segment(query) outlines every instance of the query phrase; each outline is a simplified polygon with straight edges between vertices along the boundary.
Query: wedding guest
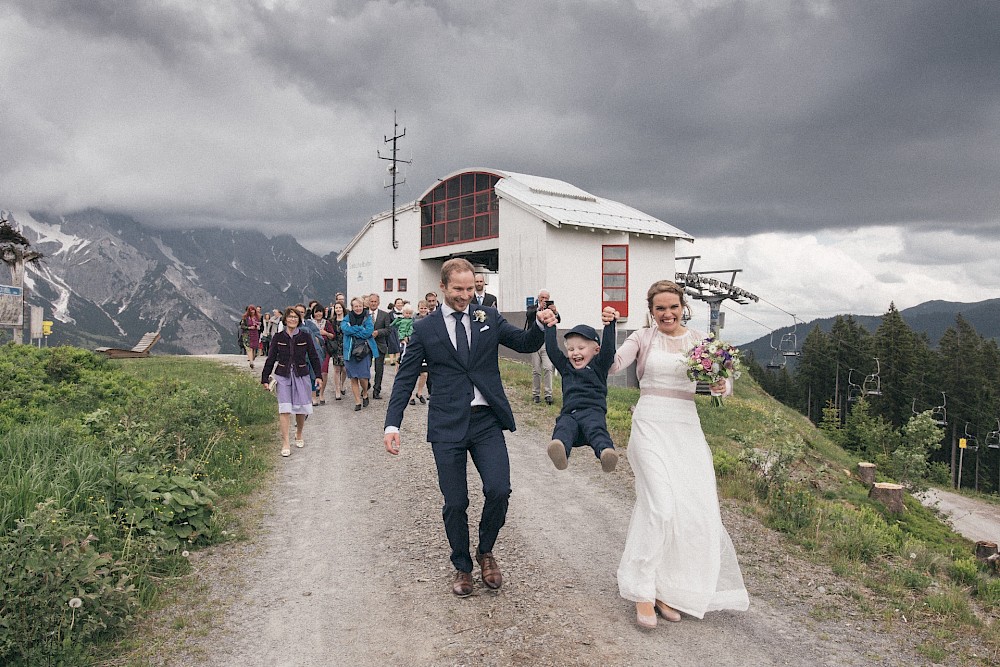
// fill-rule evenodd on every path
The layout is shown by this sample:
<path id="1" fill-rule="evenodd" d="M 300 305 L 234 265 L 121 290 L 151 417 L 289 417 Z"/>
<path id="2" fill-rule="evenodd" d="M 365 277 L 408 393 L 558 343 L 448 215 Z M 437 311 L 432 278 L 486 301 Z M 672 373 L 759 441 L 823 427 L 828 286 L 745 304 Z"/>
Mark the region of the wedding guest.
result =
<path id="1" fill-rule="evenodd" d="M 314 307 L 312 323 L 318 332 L 318 338 L 314 333 L 314 339 L 321 362 L 321 377 L 319 384 L 318 400 L 320 405 L 325 405 L 325 392 L 328 382 L 330 359 L 334 343 L 335 336 L 333 324 L 325 318 L 325 310 L 318 304 Z"/>
<path id="2" fill-rule="evenodd" d="M 355 400 L 355 412 L 369 405 L 369 382 L 371 375 L 371 359 L 379 354 L 373 335 L 374 328 L 371 316 L 359 296 L 351 299 L 351 310 L 343 321 L 341 328 L 344 335 L 344 354 L 345 366 Z"/>
<path id="3" fill-rule="evenodd" d="M 557 342 L 555 325 L 546 329 L 546 354 L 560 374 L 562 381 L 562 407 L 553 432 L 547 453 L 557 469 L 566 470 L 572 447 L 590 445 L 606 473 L 615 470 L 619 457 L 607 428 L 607 382 L 608 372 L 615 358 L 615 325 L 618 315 L 614 308 L 606 307 L 602 313 L 604 323 L 603 342 L 594 328 L 583 324 L 577 325 L 564 335 L 566 354 L 561 351 Z"/>
<path id="4" fill-rule="evenodd" d="M 429 312 L 435 312 L 438 308 L 438 296 L 435 292 L 431 291 L 424 296 L 428 306 Z"/>
<path id="5" fill-rule="evenodd" d="M 303 431 L 306 418 L 312 411 L 311 399 L 312 383 L 310 379 L 309 364 L 316 368 L 320 366 L 309 334 L 299 328 L 300 315 L 293 307 L 284 311 L 284 330 L 275 334 L 262 373 L 261 382 L 266 388 L 269 384 L 273 368 L 276 389 L 282 445 L 281 456 L 288 457 L 291 453 L 289 440 L 291 415 L 295 415 L 296 426 L 294 442 L 297 448 L 304 447 Z"/>
<path id="6" fill-rule="evenodd" d="M 421 365 L 421 371 L 418 377 L 415 388 L 410 398 L 409 404 L 414 405 L 418 399 L 421 404 L 426 404 L 427 400 L 427 396 L 423 393 L 428 379 L 426 359 Z M 414 318 L 414 322 L 427 317 L 430 313 L 426 300 L 419 300 L 417 306 L 417 312 Z"/>
<path id="7" fill-rule="evenodd" d="M 240 322 L 241 338 L 241 342 L 246 352 L 250 369 L 254 369 L 254 361 L 260 346 L 260 341 L 259 339 L 261 322 L 254 305 L 249 304 Z"/>
<path id="8" fill-rule="evenodd" d="M 399 317 L 395 317 L 390 324 L 395 333 L 396 338 L 399 342 L 400 351 L 405 351 L 405 346 L 413 330 L 413 308 L 409 305 L 403 305 Z"/>
<path id="9" fill-rule="evenodd" d="M 399 338 L 397 329 L 391 326 L 393 322 L 402 317 L 403 317 L 403 309 L 405 302 L 401 297 L 394 299 L 392 310 L 389 311 L 390 317 L 390 330 L 387 337 L 387 349 L 385 363 L 392 366 L 396 365 L 401 349 L 401 342 Z"/>
<path id="10" fill-rule="evenodd" d="M 346 373 L 344 365 L 344 335 L 341 327 L 346 315 L 343 303 L 335 302 L 332 308 L 332 316 L 330 320 L 333 326 L 334 337 L 332 351 L 330 355 L 330 369 L 332 377 L 330 381 L 334 389 L 334 400 L 342 400 L 343 386 L 346 381 Z"/>
<path id="11" fill-rule="evenodd" d="M 443 517 L 455 570 L 451 591 L 462 598 L 473 593 L 472 560 L 467 510 L 469 503 L 466 469 L 470 455 L 481 479 L 484 498 L 475 557 L 480 567 L 482 580 L 490 589 L 500 589 L 503 577 L 492 551 L 505 520 L 510 492 L 510 467 L 503 431 L 516 429 L 513 414 L 503 389 L 498 364 L 499 344 L 524 353 L 540 348 L 544 340 L 544 329 L 555 317 L 549 310 L 538 313 L 538 326 L 524 330 L 509 324 L 495 308 L 470 308 L 474 290 L 474 269 L 466 259 L 454 258 L 442 264 L 440 285 L 445 299 L 439 310 L 416 322 L 393 388 L 385 420 L 384 448 L 392 455 L 400 454 L 400 425 L 423 361 L 427 360 L 428 370 L 436 388 L 429 408 L 427 439 L 431 442 L 440 488 L 444 498 Z"/>
<path id="12" fill-rule="evenodd" d="M 485 292 L 485 275 L 481 273 L 477 273 L 475 277 L 475 289 L 474 302 L 480 305 L 492 307 L 497 307 L 497 299 L 495 295 Z"/>
<path id="13" fill-rule="evenodd" d="M 544 350 L 539 350 L 529 355 L 532 366 L 532 398 L 534 403 L 540 403 L 543 394 L 546 403 L 550 405 L 553 403 L 553 366 Z M 539 292 L 535 303 L 528 307 L 526 311 L 525 328 L 530 328 L 533 324 L 539 311 L 548 309 L 555 315 L 556 323 L 561 322 L 561 317 L 558 312 L 548 290 L 542 288 Z"/>
<path id="14" fill-rule="evenodd" d="M 372 384 L 372 398 L 380 400 L 384 370 L 385 358 L 389 350 L 390 327 L 391 319 L 390 312 L 379 309 L 380 297 L 373 293 L 368 298 L 369 311 L 373 324 L 373 336 L 379 352 L 373 359 L 374 367 L 374 376 Z"/>
<path id="15" fill-rule="evenodd" d="M 657 615 L 669 621 L 681 621 L 681 611 L 701 619 L 707 611 L 726 609 L 746 610 L 750 604 L 732 542 L 721 520 L 712 455 L 705 438 L 694 402 L 695 384 L 686 375 L 688 352 L 706 336 L 683 325 L 682 315 L 687 306 L 683 289 L 669 280 L 655 282 L 647 291 L 647 305 L 655 326 L 633 332 L 620 347 L 610 372 L 614 373 L 636 362 L 641 395 L 634 410 L 627 453 L 635 478 L 636 500 L 618 573 L 620 596 L 636 603 L 636 621 L 642 628 L 655 628 Z M 719 394 L 731 394 L 731 383 L 724 380 L 711 386 Z"/>
<path id="16" fill-rule="evenodd" d="M 271 312 L 263 313 L 263 316 L 261 322 L 261 331 L 260 335 L 261 351 L 261 355 L 266 357 L 269 351 L 270 340 L 274 333 L 274 325 Z"/>

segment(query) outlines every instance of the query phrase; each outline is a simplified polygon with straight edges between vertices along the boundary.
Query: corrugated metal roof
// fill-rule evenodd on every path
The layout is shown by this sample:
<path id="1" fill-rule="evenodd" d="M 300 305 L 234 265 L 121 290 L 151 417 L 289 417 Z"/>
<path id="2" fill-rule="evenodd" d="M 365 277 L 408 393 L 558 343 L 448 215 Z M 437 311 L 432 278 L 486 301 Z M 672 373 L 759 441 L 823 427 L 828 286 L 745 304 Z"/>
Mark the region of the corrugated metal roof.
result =
<path id="1" fill-rule="evenodd" d="M 692 236 L 665 222 L 619 202 L 598 197 L 568 183 L 554 179 L 509 172 L 502 172 L 505 176 L 494 186 L 498 195 L 517 203 L 555 226 L 569 226 L 683 239 L 693 241 Z"/>

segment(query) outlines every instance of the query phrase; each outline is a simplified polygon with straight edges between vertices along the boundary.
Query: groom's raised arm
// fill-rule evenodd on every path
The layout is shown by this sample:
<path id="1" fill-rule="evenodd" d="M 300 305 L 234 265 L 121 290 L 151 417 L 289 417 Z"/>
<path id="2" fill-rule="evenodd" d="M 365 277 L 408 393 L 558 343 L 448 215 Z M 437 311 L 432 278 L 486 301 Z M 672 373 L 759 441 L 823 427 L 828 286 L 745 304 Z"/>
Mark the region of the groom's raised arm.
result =
<path id="1" fill-rule="evenodd" d="M 550 310 L 544 309 L 536 314 L 534 323 L 526 323 L 526 328 L 522 330 L 515 327 L 505 320 L 501 314 L 497 313 L 498 320 L 499 342 L 505 346 L 518 352 L 527 353 L 538 351 L 544 344 L 545 328 L 549 326 L 549 322 L 554 322 L 556 317 Z"/>

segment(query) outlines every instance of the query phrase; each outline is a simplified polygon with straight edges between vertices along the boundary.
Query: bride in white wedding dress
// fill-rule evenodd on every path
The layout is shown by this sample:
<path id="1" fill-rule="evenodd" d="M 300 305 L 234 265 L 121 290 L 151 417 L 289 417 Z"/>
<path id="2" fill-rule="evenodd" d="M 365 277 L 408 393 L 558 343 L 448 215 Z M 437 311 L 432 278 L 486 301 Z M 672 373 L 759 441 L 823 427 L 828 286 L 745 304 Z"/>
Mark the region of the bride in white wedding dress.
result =
<path id="1" fill-rule="evenodd" d="M 680 621 L 680 611 L 701 619 L 707 611 L 726 609 L 747 610 L 749 602 L 733 544 L 721 520 L 712 456 L 702 430 L 694 401 L 695 383 L 687 378 L 686 354 L 705 336 L 682 326 L 682 313 L 686 306 L 682 288 L 670 281 L 659 281 L 651 286 L 646 297 L 655 326 L 634 332 L 619 348 L 611 374 L 636 361 L 641 395 L 634 411 L 627 456 L 635 476 L 636 501 L 618 574 L 620 596 L 636 602 L 637 622 L 643 628 L 655 627 L 657 614 L 670 621 Z M 722 394 L 732 393 L 731 383 L 721 380 L 712 390 Z"/>

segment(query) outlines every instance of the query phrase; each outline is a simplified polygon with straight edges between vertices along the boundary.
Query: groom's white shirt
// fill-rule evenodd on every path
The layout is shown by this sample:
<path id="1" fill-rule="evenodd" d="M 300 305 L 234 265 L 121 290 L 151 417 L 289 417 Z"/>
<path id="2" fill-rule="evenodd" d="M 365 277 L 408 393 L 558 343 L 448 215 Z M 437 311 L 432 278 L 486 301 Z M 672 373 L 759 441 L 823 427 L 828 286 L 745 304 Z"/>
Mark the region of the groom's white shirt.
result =
<path id="1" fill-rule="evenodd" d="M 452 314 L 457 312 L 446 303 L 440 305 L 451 344 L 457 351 L 456 325 L 456 321 Z M 469 349 L 471 350 L 471 319 L 467 309 L 462 318 L 468 340 Z M 473 384 L 474 396 L 470 405 L 481 405 L 486 406 L 489 404 L 482 395 L 477 387 Z"/>

